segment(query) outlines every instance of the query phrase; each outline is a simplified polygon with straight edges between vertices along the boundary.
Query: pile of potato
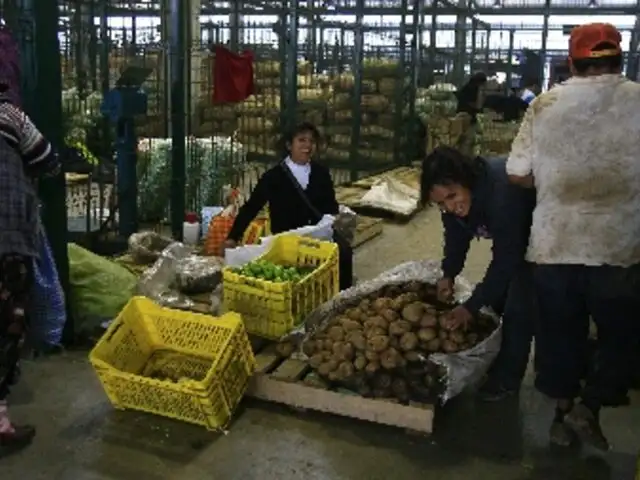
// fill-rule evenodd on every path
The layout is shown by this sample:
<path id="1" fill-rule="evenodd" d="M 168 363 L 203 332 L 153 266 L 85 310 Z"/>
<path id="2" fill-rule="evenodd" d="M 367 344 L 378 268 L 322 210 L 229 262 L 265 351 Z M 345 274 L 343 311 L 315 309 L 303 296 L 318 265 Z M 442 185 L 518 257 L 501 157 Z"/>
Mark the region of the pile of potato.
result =
<path id="1" fill-rule="evenodd" d="M 435 287 L 429 284 L 413 282 L 402 285 L 388 286 L 339 312 L 322 330 L 315 333 L 303 343 L 303 351 L 308 355 L 310 364 L 320 377 L 355 390 L 361 395 L 379 398 L 395 398 L 403 402 L 412 400 L 431 401 L 441 393 L 442 371 L 427 359 L 431 353 L 452 353 L 469 349 L 489 336 L 497 325 L 490 317 L 481 315 L 464 330 L 450 330 L 446 328 L 444 319 L 453 306 L 437 302 Z"/>

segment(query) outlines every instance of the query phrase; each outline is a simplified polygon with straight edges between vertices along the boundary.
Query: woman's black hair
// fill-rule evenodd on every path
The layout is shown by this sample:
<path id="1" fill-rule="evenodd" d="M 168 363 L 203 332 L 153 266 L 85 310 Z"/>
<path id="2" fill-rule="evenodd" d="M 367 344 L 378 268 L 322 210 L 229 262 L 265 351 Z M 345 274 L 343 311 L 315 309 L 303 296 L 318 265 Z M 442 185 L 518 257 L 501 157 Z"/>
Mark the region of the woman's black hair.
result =
<path id="1" fill-rule="evenodd" d="M 429 201 L 431 190 L 437 185 L 449 185 L 458 184 L 471 190 L 474 188 L 479 177 L 484 174 L 486 166 L 485 161 L 478 157 L 473 158 L 465 155 L 458 150 L 451 147 L 441 146 L 433 150 L 422 162 L 421 183 L 421 201 L 422 205 L 426 205 Z"/>
<path id="2" fill-rule="evenodd" d="M 282 157 L 287 157 L 290 153 L 288 145 L 290 145 L 295 137 L 301 134 L 308 133 L 310 132 L 316 144 L 320 143 L 321 136 L 317 127 L 313 124 L 309 122 L 301 122 L 292 129 L 284 133 L 278 141 L 277 146 L 279 152 L 281 153 Z"/>
<path id="3" fill-rule="evenodd" d="M 623 63 L 623 59 L 622 54 L 596 58 L 578 59 L 572 60 L 572 64 L 577 74 L 581 75 L 587 73 L 587 71 L 591 69 L 608 71 L 612 73 L 616 73 L 620 71 Z M 604 42 L 595 46 L 591 51 L 600 51 L 614 49 L 617 47 L 610 43 Z"/>

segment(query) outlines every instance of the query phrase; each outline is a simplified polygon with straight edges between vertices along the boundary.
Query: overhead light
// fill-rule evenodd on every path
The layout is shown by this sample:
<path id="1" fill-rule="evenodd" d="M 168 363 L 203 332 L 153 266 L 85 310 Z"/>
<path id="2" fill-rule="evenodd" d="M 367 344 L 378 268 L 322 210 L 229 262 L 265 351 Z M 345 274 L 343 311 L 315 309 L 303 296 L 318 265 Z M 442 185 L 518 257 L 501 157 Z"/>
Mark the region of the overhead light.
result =
<path id="1" fill-rule="evenodd" d="M 588 6 L 590 8 L 595 8 L 599 6 L 597 0 L 590 0 Z"/>
<path id="2" fill-rule="evenodd" d="M 493 7 L 497 8 L 501 8 L 503 5 L 501 0 L 494 0 Z"/>

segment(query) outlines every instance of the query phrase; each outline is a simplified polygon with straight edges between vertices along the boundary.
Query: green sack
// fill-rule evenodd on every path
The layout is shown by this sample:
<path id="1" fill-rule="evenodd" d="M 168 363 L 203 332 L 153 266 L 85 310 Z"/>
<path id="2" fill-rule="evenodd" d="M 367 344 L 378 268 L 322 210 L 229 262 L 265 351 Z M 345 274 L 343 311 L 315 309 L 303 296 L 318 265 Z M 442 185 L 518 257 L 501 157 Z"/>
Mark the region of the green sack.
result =
<path id="1" fill-rule="evenodd" d="M 68 246 L 68 252 L 70 267 L 70 304 L 75 321 L 85 323 L 92 320 L 109 320 L 115 318 L 133 295 L 137 282 L 136 277 L 127 269 L 108 259 L 95 254 L 71 242 Z"/>

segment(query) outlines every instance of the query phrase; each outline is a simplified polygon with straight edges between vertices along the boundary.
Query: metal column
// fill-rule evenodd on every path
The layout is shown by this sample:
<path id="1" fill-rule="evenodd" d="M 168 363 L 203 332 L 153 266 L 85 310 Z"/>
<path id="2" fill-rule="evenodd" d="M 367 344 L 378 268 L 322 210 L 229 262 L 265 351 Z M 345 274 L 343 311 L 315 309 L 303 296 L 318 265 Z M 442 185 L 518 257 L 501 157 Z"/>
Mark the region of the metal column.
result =
<path id="1" fill-rule="evenodd" d="M 171 127 L 172 149 L 171 160 L 172 168 L 170 212 L 172 237 L 181 241 L 185 213 L 186 161 L 186 73 L 188 49 L 187 44 L 190 1 L 186 0 L 170 0 L 170 23 L 169 36 L 171 103 Z"/>
<path id="2" fill-rule="evenodd" d="M 28 11 L 32 12 L 35 35 L 35 56 L 37 67 L 33 92 L 27 93 L 37 99 L 37 107 L 28 112 L 45 137 L 50 141 L 55 148 L 63 144 L 63 133 L 62 120 L 60 52 L 58 34 L 58 0 L 41 1 L 31 0 L 25 2 Z M 67 248 L 67 216 L 65 175 L 62 173 L 55 177 L 42 180 L 39 184 L 39 192 L 43 206 L 42 217 L 52 249 L 61 283 L 67 297 L 69 299 L 69 264 Z M 68 320 L 64 330 L 63 341 L 68 344 L 73 342 L 75 336 L 73 319 L 67 301 Z"/>

